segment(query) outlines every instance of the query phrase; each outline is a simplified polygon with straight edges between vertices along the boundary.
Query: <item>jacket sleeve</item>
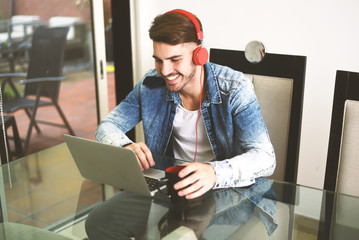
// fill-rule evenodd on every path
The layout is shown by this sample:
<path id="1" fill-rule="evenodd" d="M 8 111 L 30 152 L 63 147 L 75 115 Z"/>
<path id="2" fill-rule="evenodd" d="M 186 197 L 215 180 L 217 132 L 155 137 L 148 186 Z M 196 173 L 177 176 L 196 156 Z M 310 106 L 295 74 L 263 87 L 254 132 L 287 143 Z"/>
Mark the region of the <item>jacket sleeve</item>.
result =
<path id="1" fill-rule="evenodd" d="M 214 167 L 216 174 L 216 183 L 214 188 L 235 187 L 241 187 L 250 185 L 254 183 L 256 178 L 269 176 L 273 174 L 276 166 L 276 162 L 274 150 L 270 140 L 267 128 L 262 117 L 261 110 L 254 92 L 253 85 L 247 81 L 237 90 L 232 92 L 231 102 L 232 110 L 233 126 L 235 134 L 234 144 L 234 148 L 240 148 L 242 153 L 231 158 L 209 163 Z"/>
<path id="2" fill-rule="evenodd" d="M 128 144 L 133 143 L 125 134 L 141 121 L 140 106 L 140 92 L 142 81 L 140 81 L 124 100 L 111 111 L 100 123 L 95 133 L 96 140 L 103 143 L 117 146 L 121 147 Z"/>

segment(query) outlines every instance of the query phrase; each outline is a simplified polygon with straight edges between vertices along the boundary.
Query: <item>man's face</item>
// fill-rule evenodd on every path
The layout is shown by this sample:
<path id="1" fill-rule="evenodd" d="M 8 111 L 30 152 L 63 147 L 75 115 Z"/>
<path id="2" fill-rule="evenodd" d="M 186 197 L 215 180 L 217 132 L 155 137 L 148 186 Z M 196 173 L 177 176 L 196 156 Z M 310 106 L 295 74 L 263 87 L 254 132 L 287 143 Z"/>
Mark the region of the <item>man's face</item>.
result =
<path id="1" fill-rule="evenodd" d="M 171 91 L 176 91 L 185 90 L 195 84 L 194 77 L 197 69 L 195 65 L 192 60 L 192 56 L 193 50 L 197 47 L 197 43 L 184 43 L 176 45 L 171 45 L 164 43 L 153 41 L 153 51 L 154 49 L 153 57 L 155 60 L 155 66 L 158 73 L 165 79 L 167 88 Z"/>

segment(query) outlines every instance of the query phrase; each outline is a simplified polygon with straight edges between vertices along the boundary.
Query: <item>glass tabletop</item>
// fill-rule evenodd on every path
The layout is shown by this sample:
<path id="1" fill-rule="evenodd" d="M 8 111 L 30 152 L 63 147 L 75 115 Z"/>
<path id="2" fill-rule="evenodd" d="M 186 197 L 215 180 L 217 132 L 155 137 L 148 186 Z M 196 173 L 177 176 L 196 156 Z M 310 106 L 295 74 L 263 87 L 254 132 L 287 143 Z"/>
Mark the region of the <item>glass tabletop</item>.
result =
<path id="1" fill-rule="evenodd" d="M 5 239 L 11 239 L 12 230 L 19 234 L 23 226 L 27 239 L 40 239 L 36 236 L 32 238 L 27 231 L 39 231 L 39 234 L 53 234 L 50 239 L 180 239 L 241 239 L 356 239 L 359 232 L 359 198 L 263 178 L 257 179 L 256 183 L 249 187 L 212 190 L 200 198 L 188 201 L 183 205 L 172 204 L 167 195 L 160 193 L 151 198 L 118 189 L 85 179 L 81 176 L 66 145 L 61 144 L 1 166 L 0 175 L 1 216 L 0 235 Z"/>

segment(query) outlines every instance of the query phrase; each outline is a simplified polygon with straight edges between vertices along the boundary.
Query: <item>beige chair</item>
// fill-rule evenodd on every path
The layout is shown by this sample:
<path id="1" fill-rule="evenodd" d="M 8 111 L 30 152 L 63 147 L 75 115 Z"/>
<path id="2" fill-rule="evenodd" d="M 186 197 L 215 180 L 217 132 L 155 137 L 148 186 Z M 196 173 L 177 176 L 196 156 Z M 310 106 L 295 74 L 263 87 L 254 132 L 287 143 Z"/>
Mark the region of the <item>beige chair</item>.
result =
<path id="1" fill-rule="evenodd" d="M 305 56 L 284 55 L 267 53 L 261 62 L 253 64 L 246 59 L 244 51 L 220 49 L 210 49 L 210 61 L 219 64 L 227 66 L 244 73 L 252 80 L 257 98 L 262 110 L 262 114 L 268 130 L 276 155 L 276 170 L 271 178 L 278 180 L 297 183 L 297 176 L 299 153 L 301 128 L 302 108 L 303 101 L 306 60 Z M 299 192 L 291 188 L 285 189 L 285 185 L 274 186 L 276 194 L 283 204 L 278 205 L 278 214 L 288 220 L 279 224 L 279 228 L 270 239 L 286 239 L 292 235 L 292 227 L 294 220 L 294 205 L 298 204 Z M 261 230 L 252 231 L 245 239 L 260 239 L 260 236 L 267 236 L 263 226 Z M 258 221 L 249 220 L 238 233 L 234 234 L 234 238 L 245 232 L 244 228 L 253 228 Z"/>
<path id="2" fill-rule="evenodd" d="M 336 191 L 342 193 L 359 197 L 359 185 L 352 183 L 357 183 L 359 179 L 359 115 L 359 101 L 348 100 L 345 102 L 343 122 L 342 138 L 340 152 L 339 163 L 337 177 L 337 182 Z"/>
<path id="3" fill-rule="evenodd" d="M 244 73 L 252 80 L 257 97 L 262 110 L 263 117 L 268 129 L 271 140 L 275 150 L 277 163 L 275 172 L 271 178 L 296 183 L 297 179 L 297 175 L 299 152 L 301 126 L 302 108 L 303 100 L 306 57 L 302 56 L 284 55 L 267 53 L 261 62 L 254 64 L 246 60 L 244 51 L 220 49 L 210 49 L 210 61 L 219 64 L 227 66 Z"/>
<path id="4" fill-rule="evenodd" d="M 359 136 L 359 101 L 347 100 L 345 103 L 344 111 L 342 137 L 337 177 L 337 182 L 336 191 L 348 195 L 359 197 L 359 186 L 357 183 L 359 179 Z M 359 204 L 352 201 L 352 199 L 345 196 L 338 195 L 335 200 L 335 211 L 334 220 L 335 224 L 333 228 L 332 234 L 336 236 L 338 232 L 342 231 L 342 227 L 336 227 L 339 226 L 345 226 L 353 229 L 358 228 L 359 216 Z M 338 234 L 339 237 L 342 234 Z M 357 233 L 359 233 L 358 229 Z"/>
<path id="5" fill-rule="evenodd" d="M 359 121 L 358 105 L 359 99 L 359 73 L 344 71 L 337 71 L 334 94 L 332 114 L 330 133 L 329 140 L 324 188 L 326 190 L 335 191 L 346 194 L 358 196 L 359 198 L 359 186 L 351 183 L 358 182 L 359 178 L 358 172 L 359 168 L 359 152 L 358 145 Z"/>
<path id="6" fill-rule="evenodd" d="M 359 179 L 359 137 L 359 73 L 344 71 L 337 71 L 336 76 L 330 133 L 327 160 L 324 189 L 341 193 L 336 195 L 328 194 L 323 195 L 321 215 L 321 225 L 319 231 L 319 239 L 334 239 L 344 232 L 348 239 L 357 239 L 359 232 L 358 226 L 359 216 L 359 205 L 354 202 L 349 195 L 359 197 L 359 186 L 357 183 Z"/>

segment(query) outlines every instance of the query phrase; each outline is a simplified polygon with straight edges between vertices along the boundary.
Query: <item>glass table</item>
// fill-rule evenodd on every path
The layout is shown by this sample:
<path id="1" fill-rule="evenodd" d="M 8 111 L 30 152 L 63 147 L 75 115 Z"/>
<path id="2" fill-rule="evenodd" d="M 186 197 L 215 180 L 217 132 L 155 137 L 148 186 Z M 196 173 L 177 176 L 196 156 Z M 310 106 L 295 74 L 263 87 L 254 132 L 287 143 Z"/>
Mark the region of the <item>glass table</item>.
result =
<path id="1" fill-rule="evenodd" d="M 0 177 L 1 214 L 0 239 L 12 239 L 10 234 L 22 232 L 30 239 L 42 239 L 35 234 L 27 234 L 37 230 L 41 234 L 52 234 L 49 239 L 215 239 L 356 239 L 359 233 L 359 198 L 263 178 L 257 180 L 256 184 L 245 188 L 235 188 L 214 190 L 197 199 L 187 201 L 185 205 L 173 205 L 166 195 L 160 193 L 151 198 L 145 197 L 85 179 L 81 176 L 65 143 L 56 146 L 1 166 Z"/>

